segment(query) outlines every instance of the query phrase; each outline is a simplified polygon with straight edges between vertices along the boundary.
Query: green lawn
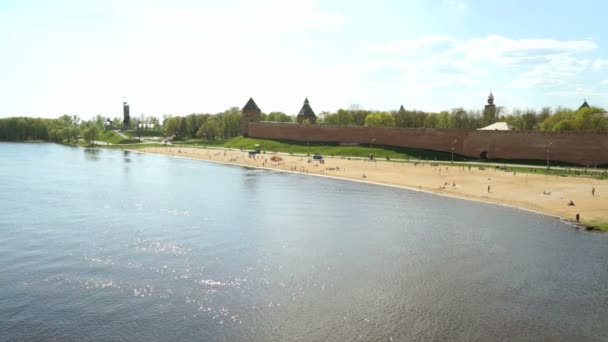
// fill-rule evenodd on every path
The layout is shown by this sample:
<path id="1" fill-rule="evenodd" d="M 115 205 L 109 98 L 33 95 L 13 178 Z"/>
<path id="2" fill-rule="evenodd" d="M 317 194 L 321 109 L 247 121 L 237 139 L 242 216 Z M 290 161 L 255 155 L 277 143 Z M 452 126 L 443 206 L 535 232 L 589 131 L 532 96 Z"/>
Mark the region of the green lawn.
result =
<path id="1" fill-rule="evenodd" d="M 151 130 L 143 130 L 140 132 L 136 130 L 126 130 L 128 131 L 124 131 L 125 135 L 126 135 L 132 138 L 138 138 L 139 136 L 144 137 L 163 137 L 164 135 L 165 134 L 161 131 Z"/>
<path id="2" fill-rule="evenodd" d="M 133 139 L 125 139 L 119 135 L 115 132 L 110 130 L 105 130 L 107 131 L 102 132 L 99 137 L 98 140 L 110 143 L 111 144 L 128 144 L 139 143 L 139 140 Z"/>
<path id="3" fill-rule="evenodd" d="M 606 220 L 595 220 L 590 222 L 589 225 L 590 226 L 598 229 L 605 232 L 608 232 L 608 219 L 604 219 Z"/>

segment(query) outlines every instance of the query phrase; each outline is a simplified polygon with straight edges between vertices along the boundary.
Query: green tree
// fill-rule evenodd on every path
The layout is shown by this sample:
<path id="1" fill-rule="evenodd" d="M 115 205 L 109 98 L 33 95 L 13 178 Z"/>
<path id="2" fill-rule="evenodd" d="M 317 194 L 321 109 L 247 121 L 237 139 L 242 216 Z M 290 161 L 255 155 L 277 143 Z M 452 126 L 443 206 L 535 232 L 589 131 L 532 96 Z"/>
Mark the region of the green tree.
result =
<path id="1" fill-rule="evenodd" d="M 66 127 L 62 129 L 62 141 L 65 140 L 69 143 L 71 142 L 71 136 L 72 138 L 71 131 L 71 127 Z"/>
<path id="2" fill-rule="evenodd" d="M 221 134 L 223 138 L 231 138 L 240 135 L 241 113 L 239 107 L 233 107 L 215 116 L 219 120 L 218 123 Z"/>
<path id="3" fill-rule="evenodd" d="M 89 146 L 92 146 L 97 138 L 99 134 L 98 129 L 95 125 L 92 125 L 85 128 L 84 127 L 83 134 L 83 139 L 87 142 Z"/>
<path id="4" fill-rule="evenodd" d="M 167 117 L 164 122 L 165 130 L 165 135 L 168 137 L 175 136 L 178 132 L 179 128 L 180 118 L 178 117 Z"/>
<path id="5" fill-rule="evenodd" d="M 182 117 L 178 117 L 178 120 L 179 122 L 177 134 L 180 139 L 184 139 L 184 138 L 188 137 L 189 128 L 188 121 L 186 118 Z"/>
<path id="6" fill-rule="evenodd" d="M 186 121 L 187 129 L 187 136 L 191 138 L 194 138 L 199 128 L 198 122 L 196 114 L 191 114 L 182 120 Z"/>
<path id="7" fill-rule="evenodd" d="M 366 115 L 365 122 L 364 126 L 369 127 L 395 127 L 395 119 L 390 113 L 382 112 L 376 112 L 378 113 L 373 113 Z"/>
<path id="8" fill-rule="evenodd" d="M 608 127 L 608 119 L 605 118 L 603 114 L 603 109 L 595 107 L 591 107 L 589 108 L 582 108 L 574 113 L 574 123 L 576 130 L 585 131 L 606 131 Z"/>
<path id="9" fill-rule="evenodd" d="M 521 115 L 521 127 L 518 127 L 519 129 L 524 130 L 532 130 L 536 129 L 537 123 L 537 116 L 535 112 L 531 110 L 530 110 L 525 113 Z"/>
<path id="10" fill-rule="evenodd" d="M 293 122 L 293 118 L 284 113 L 280 112 L 272 112 L 267 115 L 266 119 L 267 121 L 280 122 Z"/>
<path id="11" fill-rule="evenodd" d="M 201 126 L 197 133 L 197 137 L 207 140 L 215 140 L 220 132 L 220 127 L 217 117 L 211 117 Z"/>
<path id="12" fill-rule="evenodd" d="M 458 109 L 453 109 L 450 115 L 448 122 L 448 127 L 451 128 L 465 128 L 466 126 L 466 112 L 461 108 L 456 108 Z"/>
<path id="13" fill-rule="evenodd" d="M 78 142 L 78 138 L 80 135 L 80 130 L 77 126 L 73 126 L 69 128 L 66 128 L 66 130 L 69 130 L 70 140 L 71 140 L 77 143 Z"/>
<path id="14" fill-rule="evenodd" d="M 568 119 L 564 119 L 552 127 L 551 131 L 562 132 L 567 131 L 571 131 L 575 130 L 575 125 L 573 120 Z"/>
<path id="15" fill-rule="evenodd" d="M 51 128 L 49 131 L 49 139 L 54 142 L 62 142 L 63 138 L 63 133 L 61 129 L 59 128 Z"/>
<path id="16" fill-rule="evenodd" d="M 449 114 L 447 111 L 443 111 L 438 114 L 437 128 L 448 128 L 449 126 L 449 121 L 450 119 Z"/>
<path id="17" fill-rule="evenodd" d="M 343 109 L 339 109 L 336 113 L 326 113 L 324 116 L 324 124 L 331 125 L 351 125 L 355 124 L 355 118 L 352 112 Z"/>
<path id="18" fill-rule="evenodd" d="M 439 120 L 439 115 L 436 113 L 430 113 L 426 118 L 424 122 L 424 127 L 427 128 L 433 128 L 437 127 Z"/>
<path id="19" fill-rule="evenodd" d="M 567 120 L 574 120 L 575 116 L 573 111 L 569 109 L 558 107 L 553 115 L 548 116 L 540 125 L 540 130 L 545 131 L 552 131 L 555 126 L 562 121 Z M 565 126 L 568 127 L 570 126 Z"/>

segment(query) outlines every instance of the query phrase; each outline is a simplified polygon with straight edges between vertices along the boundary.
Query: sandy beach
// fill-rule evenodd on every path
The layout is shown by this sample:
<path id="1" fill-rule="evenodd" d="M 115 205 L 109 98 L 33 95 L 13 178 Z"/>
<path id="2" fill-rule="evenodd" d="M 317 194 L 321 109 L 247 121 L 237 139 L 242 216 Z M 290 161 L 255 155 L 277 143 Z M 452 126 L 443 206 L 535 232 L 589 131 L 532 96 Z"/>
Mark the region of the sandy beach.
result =
<path id="1" fill-rule="evenodd" d="M 572 220 L 579 214 L 582 223 L 590 224 L 594 221 L 608 221 L 608 181 L 589 178 L 550 176 L 528 173 L 519 173 L 507 172 L 490 167 L 483 170 L 476 165 L 469 167 L 453 166 L 442 164 L 393 162 L 382 160 L 350 160 L 342 157 L 325 158 L 323 163 L 305 156 L 293 156 L 281 154 L 258 154 L 254 159 L 245 151 L 179 147 L 147 147 L 136 151 L 199 159 L 243 166 L 265 168 L 290 172 L 333 177 L 372 183 L 403 187 L 457 197 L 477 200 L 518 207 Z M 280 157 L 281 161 L 271 161 L 272 156 Z M 568 205 L 571 200 L 575 205 Z M 595 187 L 595 195 L 591 194 Z"/>

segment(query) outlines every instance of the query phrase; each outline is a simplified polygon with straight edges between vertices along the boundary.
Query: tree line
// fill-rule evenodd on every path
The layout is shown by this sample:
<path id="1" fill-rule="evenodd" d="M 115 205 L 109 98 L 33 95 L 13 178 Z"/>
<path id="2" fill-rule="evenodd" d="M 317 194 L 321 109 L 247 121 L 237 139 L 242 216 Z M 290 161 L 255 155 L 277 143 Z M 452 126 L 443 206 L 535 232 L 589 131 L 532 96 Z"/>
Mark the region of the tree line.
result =
<path id="1" fill-rule="evenodd" d="M 94 123 L 87 121 L 82 122 L 78 116 L 72 116 L 64 115 L 59 118 L 53 119 L 22 117 L 15 117 L 0 119 L 0 141 L 15 141 L 38 140 L 73 143 L 80 137 L 85 130 L 94 125 Z"/>
<path id="2" fill-rule="evenodd" d="M 397 111 L 374 111 L 353 108 L 340 109 L 335 112 L 323 112 L 318 115 L 317 123 L 327 125 L 346 125 L 378 127 L 427 128 L 449 128 L 476 129 L 491 124 L 481 111 L 469 110 L 458 108 L 449 111 L 429 112 L 401 109 Z M 55 119 L 16 117 L 0 119 L 0 141 L 14 141 L 41 140 L 65 143 L 75 143 L 80 138 L 90 143 L 96 140 L 102 131 L 109 128 L 107 119 L 100 114 L 89 120 L 82 120 L 77 116 L 64 115 Z M 185 116 L 164 115 L 162 121 L 153 116 L 131 117 L 131 127 L 137 128 L 139 123 L 145 123 L 147 127 L 154 127 L 167 137 L 171 137 L 175 140 L 198 139 L 210 140 L 231 138 L 241 135 L 241 110 L 237 107 L 233 107 L 219 114 L 192 114 Z M 513 129 L 522 130 L 563 132 L 570 131 L 595 131 L 604 132 L 608 131 L 608 116 L 604 109 L 596 107 L 584 107 L 577 110 L 559 107 L 554 110 L 547 107 L 539 111 L 514 109 L 508 115 L 501 115 L 498 107 L 497 121 L 506 121 Z M 261 113 L 261 121 L 288 122 L 295 122 L 295 117 L 281 112 Z M 122 119 L 115 118 L 110 121 L 110 127 L 116 128 L 121 126 Z"/>
<path id="3" fill-rule="evenodd" d="M 324 112 L 320 113 L 317 123 L 329 125 L 348 125 L 378 127 L 420 128 L 449 128 L 476 129 L 484 127 L 497 121 L 507 122 L 515 130 L 550 131 L 562 132 L 567 131 L 608 131 L 608 115 L 604 109 L 597 107 L 585 107 L 575 110 L 559 107 L 554 110 L 546 107 L 539 111 L 531 109 L 526 110 L 514 109 L 509 115 L 500 115 L 501 108 L 497 108 L 497 119 L 491 120 L 484 116 L 482 111 L 468 110 L 457 108 L 450 111 L 442 111 L 438 113 L 403 109 L 391 112 L 383 111 L 372 111 L 356 109 L 340 109 L 335 112 Z"/>
<path id="4" fill-rule="evenodd" d="M 223 112 L 216 114 L 192 114 L 185 116 L 164 116 L 163 125 L 165 136 L 171 137 L 175 140 L 193 139 L 196 138 L 208 140 L 225 139 L 229 139 L 241 135 L 241 110 L 237 107 L 233 107 Z M 261 121 L 290 122 L 295 122 L 293 117 L 281 112 L 273 112 L 269 113 L 261 113 Z"/>

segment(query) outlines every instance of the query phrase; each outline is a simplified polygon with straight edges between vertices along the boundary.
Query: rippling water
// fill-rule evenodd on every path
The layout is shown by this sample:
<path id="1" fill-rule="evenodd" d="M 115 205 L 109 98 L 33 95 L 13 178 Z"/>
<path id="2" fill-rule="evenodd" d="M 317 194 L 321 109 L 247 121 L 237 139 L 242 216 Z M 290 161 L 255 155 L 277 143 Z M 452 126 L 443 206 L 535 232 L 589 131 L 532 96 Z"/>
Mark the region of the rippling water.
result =
<path id="1" fill-rule="evenodd" d="M 302 175 L 262 171 L 176 158 L 111 150 L 91 150 L 46 144 L 0 144 L 0 340 L 48 340 L 71 341 L 125 340 L 276 341 L 454 341 L 525 340 L 608 341 L 608 238 L 604 235 L 576 231 L 557 220 L 509 208 L 447 198 L 422 193 Z"/>

